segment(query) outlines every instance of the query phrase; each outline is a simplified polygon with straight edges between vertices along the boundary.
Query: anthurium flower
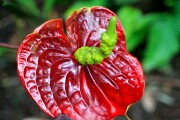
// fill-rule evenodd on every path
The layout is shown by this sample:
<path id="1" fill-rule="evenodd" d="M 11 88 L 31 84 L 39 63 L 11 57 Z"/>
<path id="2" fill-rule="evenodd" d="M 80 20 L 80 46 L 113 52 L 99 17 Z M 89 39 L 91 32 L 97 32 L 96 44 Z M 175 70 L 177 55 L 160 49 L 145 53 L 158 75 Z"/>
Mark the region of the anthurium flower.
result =
<path id="1" fill-rule="evenodd" d="M 73 13 L 65 22 L 66 33 L 64 32 L 62 19 L 54 19 L 46 22 L 35 29 L 33 33 L 28 35 L 23 41 L 18 50 L 17 59 L 18 75 L 25 89 L 41 109 L 51 117 L 55 117 L 62 113 L 74 120 L 109 120 L 114 118 L 119 115 L 125 115 L 128 106 L 139 100 L 142 96 L 144 89 L 144 78 L 141 66 L 137 59 L 129 54 L 126 50 L 126 45 L 124 33 L 122 26 L 117 16 L 111 11 L 103 7 L 93 7 L 91 8 L 83 8 Z"/>

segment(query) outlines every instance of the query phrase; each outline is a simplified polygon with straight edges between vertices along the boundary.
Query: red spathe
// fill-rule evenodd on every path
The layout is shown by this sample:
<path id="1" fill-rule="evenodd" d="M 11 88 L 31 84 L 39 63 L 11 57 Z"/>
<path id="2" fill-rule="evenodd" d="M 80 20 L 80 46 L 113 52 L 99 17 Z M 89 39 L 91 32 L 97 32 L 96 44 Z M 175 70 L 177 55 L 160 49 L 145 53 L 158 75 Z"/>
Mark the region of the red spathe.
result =
<path id="1" fill-rule="evenodd" d="M 29 94 L 42 110 L 52 117 L 54 117 L 61 113 L 63 113 L 75 120 L 108 120 L 120 115 L 124 115 L 128 106 L 139 100 L 142 96 L 144 89 L 144 78 L 141 66 L 136 58 L 132 57 L 126 50 L 125 39 L 122 26 L 119 20 L 117 20 L 117 26 L 116 31 L 118 35 L 118 39 L 115 48 L 109 57 L 104 59 L 99 65 L 92 65 L 82 66 L 74 59 L 74 52 L 79 48 L 83 46 L 99 46 L 101 34 L 102 32 L 106 31 L 109 21 L 112 16 L 117 16 L 111 11 L 102 7 L 94 7 L 90 8 L 83 8 L 78 12 L 74 12 L 66 21 L 67 38 L 64 32 L 61 18 L 48 21 L 35 29 L 33 33 L 28 35 L 21 44 L 18 50 L 17 59 L 18 75 L 23 85 Z"/>

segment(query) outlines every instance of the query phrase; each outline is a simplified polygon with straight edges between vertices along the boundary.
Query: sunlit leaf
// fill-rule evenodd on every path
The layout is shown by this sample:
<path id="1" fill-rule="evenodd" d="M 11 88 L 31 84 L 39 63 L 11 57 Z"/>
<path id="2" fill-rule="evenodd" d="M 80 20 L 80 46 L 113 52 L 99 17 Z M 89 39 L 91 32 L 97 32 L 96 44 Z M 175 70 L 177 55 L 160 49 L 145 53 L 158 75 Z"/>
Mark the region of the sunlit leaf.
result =
<path id="1" fill-rule="evenodd" d="M 158 22 L 154 23 L 150 30 L 147 44 L 144 55 L 143 64 L 144 70 L 147 71 L 151 70 L 155 68 L 159 68 L 163 67 L 168 64 L 168 63 L 177 52 L 178 52 L 179 48 L 179 42 L 178 37 L 174 29 L 172 18 L 167 18 L 169 19 L 163 19 Z"/>
<path id="2" fill-rule="evenodd" d="M 106 6 L 108 2 L 107 0 L 86 0 L 82 1 L 77 1 L 75 2 L 70 6 L 68 8 L 65 12 L 64 16 L 66 17 L 64 18 L 68 18 L 68 17 L 72 12 L 81 8 L 84 7 L 99 6 Z"/>
<path id="3" fill-rule="evenodd" d="M 133 7 L 125 6 L 124 6 L 117 12 L 118 16 L 120 19 L 122 23 L 124 30 L 126 38 L 127 46 L 128 51 L 132 52 L 134 50 L 142 43 L 144 39 L 147 32 L 148 32 L 148 28 L 150 27 L 153 22 L 161 18 L 161 17 L 165 15 L 162 15 L 157 13 L 155 14 L 149 14 L 143 15 L 141 10 L 138 9 Z"/>
<path id="4" fill-rule="evenodd" d="M 127 43 L 127 47 L 128 51 L 132 51 L 133 50 L 142 42 L 145 32 L 146 31 L 142 28 L 145 28 L 146 24 L 145 25 L 145 21 L 143 21 L 143 19 L 142 12 L 138 9 L 131 7 L 126 6 L 122 8 L 117 12 L 117 14 L 121 21 L 123 26 L 126 38 Z"/>

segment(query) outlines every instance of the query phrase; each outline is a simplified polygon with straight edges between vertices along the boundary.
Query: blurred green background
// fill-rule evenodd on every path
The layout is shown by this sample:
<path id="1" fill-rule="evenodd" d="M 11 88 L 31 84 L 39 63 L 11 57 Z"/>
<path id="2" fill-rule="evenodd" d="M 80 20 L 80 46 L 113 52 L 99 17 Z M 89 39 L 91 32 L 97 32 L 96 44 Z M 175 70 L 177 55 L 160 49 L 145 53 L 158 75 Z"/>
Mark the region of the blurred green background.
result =
<path id="1" fill-rule="evenodd" d="M 126 37 L 128 51 L 139 59 L 142 64 L 146 78 L 146 90 L 142 99 L 142 100 L 132 106 L 128 112 L 129 116 L 133 120 L 176 120 L 180 119 L 180 64 L 180 0 L 43 0 L 2 0 L 0 3 L 0 43 L 6 43 L 16 45 L 18 46 L 26 35 L 32 32 L 37 26 L 50 19 L 57 18 L 61 18 L 65 21 L 68 16 L 74 11 L 82 7 L 99 6 L 104 6 L 115 12 L 118 16 L 123 26 Z M 0 47 L 0 120 L 25 120 L 29 118 L 33 120 L 38 119 L 50 119 L 42 112 L 38 108 L 31 99 L 27 96 L 18 79 L 16 69 L 16 50 Z M 124 118 L 115 118 L 119 120 Z"/>

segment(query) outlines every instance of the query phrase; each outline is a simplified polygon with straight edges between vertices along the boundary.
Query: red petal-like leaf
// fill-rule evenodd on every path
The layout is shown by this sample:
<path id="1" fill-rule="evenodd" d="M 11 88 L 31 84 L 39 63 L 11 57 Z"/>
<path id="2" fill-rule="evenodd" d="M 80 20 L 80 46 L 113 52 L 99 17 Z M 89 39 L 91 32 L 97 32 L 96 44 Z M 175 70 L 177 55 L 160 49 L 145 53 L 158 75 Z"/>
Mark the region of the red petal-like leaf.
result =
<path id="1" fill-rule="evenodd" d="M 60 61 L 60 59 L 69 59 L 72 57 L 70 53 L 71 53 L 71 47 L 69 42 L 66 38 L 63 32 L 62 20 L 58 19 L 56 20 L 52 20 L 45 23 L 36 29 L 35 29 L 34 33 L 31 34 L 26 37 L 20 46 L 18 50 L 17 58 L 18 72 L 20 79 L 22 83 L 30 95 L 40 107 L 40 108 L 48 114 L 53 117 L 61 113 L 61 109 L 59 108 L 57 103 L 54 98 L 52 90 L 50 85 L 51 83 L 51 77 L 50 77 L 52 73 L 51 67 L 55 67 L 54 66 L 55 63 Z M 66 72 L 61 74 L 65 74 L 69 71 L 65 69 L 62 69 L 62 71 Z"/>
<path id="2" fill-rule="evenodd" d="M 103 94 L 103 100 L 98 103 L 102 104 L 105 100 L 109 101 L 110 106 L 107 110 L 109 114 L 109 116 L 112 115 L 112 117 L 118 115 L 124 115 L 128 106 L 133 103 L 139 100 L 142 96 L 144 89 L 144 78 L 141 67 L 139 67 L 140 65 L 136 58 L 132 57 L 132 56 L 125 52 L 115 52 L 117 53 L 112 53 L 110 57 L 106 59 L 99 65 L 93 65 L 86 67 L 89 71 L 88 75 L 89 74 L 94 82 L 95 86 L 97 86 L 99 90 L 99 94 Z M 115 108 L 115 111 L 111 111 L 114 110 Z"/>

